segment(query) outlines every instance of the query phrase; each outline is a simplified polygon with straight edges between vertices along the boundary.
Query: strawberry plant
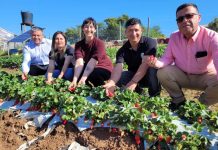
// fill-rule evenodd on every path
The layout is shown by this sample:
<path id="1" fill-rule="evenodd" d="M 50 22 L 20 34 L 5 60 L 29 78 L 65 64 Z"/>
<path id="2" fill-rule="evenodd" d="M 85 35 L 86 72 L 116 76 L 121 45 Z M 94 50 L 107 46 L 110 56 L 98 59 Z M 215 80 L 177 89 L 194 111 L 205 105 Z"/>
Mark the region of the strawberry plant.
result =
<path id="1" fill-rule="evenodd" d="M 36 90 L 35 96 L 31 103 L 32 103 L 33 106 L 39 106 L 39 105 L 41 106 L 41 110 L 44 112 L 46 112 L 50 111 L 53 107 L 57 107 L 59 106 L 58 95 L 56 91 L 52 88 L 47 86 L 48 87 L 37 87 Z"/>
<path id="2" fill-rule="evenodd" d="M 75 91 L 73 93 L 81 96 L 86 97 L 90 95 L 91 87 L 84 84 L 81 85 L 76 87 Z"/>
<path id="3" fill-rule="evenodd" d="M 106 100 L 108 101 L 100 102 L 97 104 L 92 106 L 85 114 L 86 118 L 89 119 L 94 119 L 95 123 L 101 123 L 109 119 L 111 115 L 113 115 L 116 110 L 117 112 L 117 108 L 118 109 L 116 105 L 114 105 L 114 101 L 112 100 Z"/>
<path id="4" fill-rule="evenodd" d="M 77 118 L 83 115 L 87 109 L 89 109 L 91 105 L 85 98 L 77 95 L 73 95 L 69 97 L 66 97 L 65 101 L 64 99 L 63 107 L 63 110 L 65 114 L 62 117 L 63 120 L 77 120 Z"/>
<path id="5" fill-rule="evenodd" d="M 197 149 L 195 150 L 201 149 L 199 150 L 209 149 L 209 148 L 211 144 L 209 140 L 205 137 L 197 134 L 192 134 L 194 135 L 187 133 L 189 132 L 180 132 L 176 133 L 176 134 L 174 138 L 174 142 L 171 144 L 172 146 L 173 147 L 180 150 L 185 149 Z"/>
<path id="6" fill-rule="evenodd" d="M 114 99 L 117 103 L 122 105 L 127 102 L 130 103 L 138 103 L 140 101 L 139 98 L 139 94 L 135 92 L 130 91 L 130 90 L 127 89 L 122 91 L 117 91 L 115 97 L 114 95 Z"/>
<path id="7" fill-rule="evenodd" d="M 97 87 L 93 87 L 90 93 L 91 97 L 92 97 L 97 100 L 104 101 L 108 99 L 107 97 L 105 88 L 101 87 L 103 86 L 99 86 Z"/>
<path id="8" fill-rule="evenodd" d="M 15 75 L 7 74 L 9 75 L 5 75 L 1 77 L 0 85 L 1 87 L 1 91 L 0 93 L 4 99 L 6 97 L 16 99 L 17 97 L 17 91 L 19 90 L 20 86 L 20 79 Z"/>
<path id="9" fill-rule="evenodd" d="M 24 102 L 25 101 L 29 101 L 27 100 L 32 101 L 34 99 L 35 95 L 35 88 L 36 88 L 34 84 L 28 81 L 23 81 L 25 82 L 21 83 L 21 87 L 19 89 L 17 95 L 18 93 L 18 98 L 19 100 Z"/>
<path id="10" fill-rule="evenodd" d="M 207 112 L 204 117 L 206 119 L 204 120 L 203 120 L 207 126 L 209 128 L 210 132 L 214 132 L 212 131 L 217 132 L 218 132 L 218 112 L 216 111 L 207 111 Z"/>
<path id="11" fill-rule="evenodd" d="M 5 98 L 8 97 L 8 90 L 7 90 L 10 85 L 10 81 L 12 80 L 10 80 L 8 75 L 3 75 L 2 77 L 1 75 L 0 86 L 0 92 L 1 98 Z"/>
<path id="12" fill-rule="evenodd" d="M 198 118 L 201 117 L 202 117 L 203 120 L 203 113 L 206 109 L 206 106 L 198 102 L 191 101 L 187 101 L 184 106 L 182 106 L 176 111 L 181 118 L 186 120 L 189 121 L 187 122 L 191 124 L 197 122 L 198 122 Z"/>
<path id="13" fill-rule="evenodd" d="M 21 85 L 21 79 L 20 79 L 15 76 L 10 75 L 12 76 L 11 77 L 10 82 L 7 82 L 11 85 L 10 86 L 9 85 L 7 89 L 8 93 L 8 96 L 13 99 L 15 99 L 19 98 L 18 93 L 19 89 L 20 91 Z"/>
<path id="14" fill-rule="evenodd" d="M 27 81 L 34 84 L 37 88 L 38 85 L 39 87 L 44 86 L 46 86 L 45 82 L 45 78 L 42 74 L 41 76 L 30 76 Z"/>
<path id="15" fill-rule="evenodd" d="M 198 102 L 191 101 L 187 101 L 185 105 L 179 108 L 179 109 L 177 112 L 180 117 L 187 120 L 189 124 L 190 123 L 194 125 L 192 126 L 195 127 L 199 132 L 204 128 L 202 127 L 206 126 L 209 128 L 210 132 L 217 131 L 218 131 L 218 113 L 216 112 L 208 111 L 206 110 L 206 106 Z"/>
<path id="16" fill-rule="evenodd" d="M 144 133 L 144 140 L 145 138 L 148 143 L 154 143 L 155 141 L 159 141 L 159 143 L 166 142 L 166 141 L 170 142 L 169 138 L 170 139 L 172 139 L 172 134 L 173 136 L 176 132 L 177 127 L 176 125 L 172 123 L 173 117 L 169 115 L 167 116 L 162 116 L 157 119 L 151 119 L 142 123 L 142 127 L 145 132 Z"/>
<path id="17" fill-rule="evenodd" d="M 28 110 L 36 110 L 40 109 L 43 111 L 51 111 L 55 114 L 63 110 L 64 115 L 62 115 L 63 123 L 66 124 L 68 119 L 76 122 L 78 117 L 85 114 L 85 118 L 91 120 L 91 129 L 95 123 L 102 123 L 107 120 L 110 120 L 110 123 L 120 126 L 122 126 L 129 131 L 135 134 L 135 139 L 137 144 L 141 144 L 140 136 L 143 136 L 148 143 L 153 145 L 151 149 L 207 149 L 210 145 L 210 143 L 206 137 L 196 134 L 192 135 L 187 132 L 177 132 L 177 126 L 171 122 L 177 119 L 177 117 L 172 116 L 168 108 L 169 104 L 169 99 L 158 97 L 151 98 L 145 95 L 140 95 L 134 92 L 128 90 L 120 91 L 116 91 L 111 100 L 109 95 L 106 95 L 104 87 L 96 87 L 91 90 L 91 96 L 98 100 L 108 100 L 102 102 L 98 101 L 95 105 L 91 105 L 84 97 L 89 96 L 90 87 L 84 86 L 79 86 L 72 92 L 68 92 L 69 82 L 67 81 L 56 79 L 53 85 L 46 85 L 44 76 L 36 77 L 30 77 L 25 81 L 20 80 L 20 77 L 14 76 L 0 71 L 0 96 L 5 97 L 9 96 L 12 98 L 17 98 L 21 101 L 25 101 L 27 100 L 31 102 L 31 108 Z M 193 102 L 188 102 L 178 110 L 179 116 L 190 121 L 198 132 L 204 127 L 207 126 L 211 132 L 217 131 L 218 123 L 218 113 L 207 110 L 205 106 L 201 104 Z M 119 131 L 115 128 L 113 128 L 114 131 Z"/>
<path id="18" fill-rule="evenodd" d="M 169 108 L 168 110 L 169 102 L 170 100 L 165 98 L 157 97 L 147 97 L 143 96 L 145 97 L 140 97 L 140 98 L 143 103 L 142 102 L 141 107 L 146 108 L 147 108 L 148 111 L 152 113 L 154 113 L 150 115 L 152 116 L 151 117 L 153 116 L 151 115 L 155 116 L 155 114 L 164 115 L 169 113 Z"/>
<path id="19" fill-rule="evenodd" d="M 53 84 L 52 84 L 48 86 L 52 86 L 54 89 L 55 90 L 59 92 L 67 92 L 68 90 L 69 84 L 70 86 L 70 81 L 57 78 L 57 79 L 54 80 Z"/>
<path id="20" fill-rule="evenodd" d="M 112 115 L 110 119 L 112 123 L 117 125 L 126 126 L 127 130 L 131 131 L 133 130 L 137 130 L 142 124 L 145 121 L 146 115 L 142 113 L 135 107 L 134 108 L 132 103 L 123 103 L 126 104 L 122 107 L 118 107 L 120 108 Z"/>
<path id="21" fill-rule="evenodd" d="M 0 68 L 13 68 L 11 69 L 16 68 L 20 68 L 20 66 L 22 63 L 22 55 L 11 55 L 13 56 L 8 56 L 0 57 Z"/>

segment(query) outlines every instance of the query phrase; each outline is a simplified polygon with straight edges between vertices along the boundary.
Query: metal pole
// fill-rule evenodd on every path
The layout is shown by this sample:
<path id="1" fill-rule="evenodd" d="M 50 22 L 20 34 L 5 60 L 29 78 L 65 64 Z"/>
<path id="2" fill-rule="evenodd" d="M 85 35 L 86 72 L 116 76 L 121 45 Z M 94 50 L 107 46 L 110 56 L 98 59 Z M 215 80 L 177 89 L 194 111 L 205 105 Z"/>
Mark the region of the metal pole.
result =
<path id="1" fill-rule="evenodd" d="M 79 37 L 81 41 L 81 36 L 82 38 L 81 33 L 81 27 L 79 27 Z"/>
<path id="2" fill-rule="evenodd" d="M 99 38 L 98 25 L 97 23 L 97 31 L 96 35 L 97 33 L 97 38 Z"/>
<path id="3" fill-rule="evenodd" d="M 120 31 L 119 34 L 120 32 L 119 39 L 120 41 L 122 37 L 120 36 L 122 36 L 121 31 L 121 20 L 119 23 L 119 28 L 120 26 L 119 31 Z"/>
<path id="4" fill-rule="evenodd" d="M 149 37 L 150 24 L 150 18 L 148 16 L 148 20 L 147 33 L 147 37 Z"/>

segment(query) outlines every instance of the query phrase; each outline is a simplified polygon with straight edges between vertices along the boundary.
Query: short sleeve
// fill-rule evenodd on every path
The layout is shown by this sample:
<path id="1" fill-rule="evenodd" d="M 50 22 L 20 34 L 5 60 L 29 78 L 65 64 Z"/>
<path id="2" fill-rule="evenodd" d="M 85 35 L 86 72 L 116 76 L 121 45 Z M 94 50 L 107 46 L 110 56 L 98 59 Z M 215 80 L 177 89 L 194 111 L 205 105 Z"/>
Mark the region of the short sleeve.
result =
<path id="1" fill-rule="evenodd" d="M 69 56 L 74 56 L 74 49 L 70 46 L 68 45 L 66 49 L 66 55 Z"/>
<path id="2" fill-rule="evenodd" d="M 54 51 L 53 50 L 49 52 L 49 59 L 51 60 L 55 60 L 54 55 Z"/>
<path id="3" fill-rule="evenodd" d="M 124 63 L 124 49 L 125 48 L 121 47 L 116 54 L 116 64 L 119 63 Z"/>
<path id="4" fill-rule="evenodd" d="M 82 51 L 81 42 L 82 41 L 78 42 L 75 44 L 75 59 L 82 58 L 84 58 Z"/>
<path id="5" fill-rule="evenodd" d="M 155 39 L 149 38 L 148 38 L 146 43 L 145 41 L 146 45 L 146 49 L 147 49 L 144 54 L 145 55 L 151 55 L 156 56 L 157 48 L 157 41 Z"/>

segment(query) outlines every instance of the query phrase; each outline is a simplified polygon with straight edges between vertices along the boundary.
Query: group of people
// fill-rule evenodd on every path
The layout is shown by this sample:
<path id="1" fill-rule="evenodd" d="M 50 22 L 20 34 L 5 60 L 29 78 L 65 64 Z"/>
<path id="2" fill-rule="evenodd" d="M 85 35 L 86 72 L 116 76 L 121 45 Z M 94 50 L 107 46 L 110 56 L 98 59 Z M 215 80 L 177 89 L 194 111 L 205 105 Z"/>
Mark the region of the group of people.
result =
<path id="1" fill-rule="evenodd" d="M 176 11 L 176 20 L 179 30 L 171 34 L 168 45 L 163 56 L 159 59 L 156 58 L 157 46 L 156 40 L 148 37 L 142 36 L 143 30 L 141 22 L 138 18 L 132 18 L 127 21 L 125 25 L 125 34 L 128 40 L 116 53 L 116 60 L 114 65 L 106 53 L 104 42 L 95 36 L 96 28 L 96 21 L 91 17 L 84 20 L 81 27 L 82 29 L 83 39 L 75 44 L 75 49 L 68 45 L 66 36 L 62 31 L 57 31 L 53 36 L 52 41 L 43 38 L 43 29 L 37 27 L 33 27 L 31 32 L 32 38 L 30 42 L 23 48 L 22 80 L 28 79 L 28 75 L 46 75 L 46 84 L 52 84 L 54 78 L 62 78 L 71 81 L 70 87 L 75 87 L 81 84 L 85 84 L 93 86 L 98 86 L 102 85 L 106 90 L 107 94 L 114 91 L 117 86 L 141 93 L 143 87 L 148 87 L 149 96 L 151 97 L 160 95 L 161 89 L 161 85 L 166 89 L 172 99 L 170 106 L 171 109 L 176 109 L 186 101 L 185 97 L 182 90 L 184 88 L 195 89 L 204 91 L 199 98 L 199 101 L 209 106 L 218 103 L 218 33 L 199 25 L 201 18 L 198 8 L 195 4 L 190 3 L 186 3 L 179 6 Z M 124 62 L 129 69 L 123 70 Z"/>

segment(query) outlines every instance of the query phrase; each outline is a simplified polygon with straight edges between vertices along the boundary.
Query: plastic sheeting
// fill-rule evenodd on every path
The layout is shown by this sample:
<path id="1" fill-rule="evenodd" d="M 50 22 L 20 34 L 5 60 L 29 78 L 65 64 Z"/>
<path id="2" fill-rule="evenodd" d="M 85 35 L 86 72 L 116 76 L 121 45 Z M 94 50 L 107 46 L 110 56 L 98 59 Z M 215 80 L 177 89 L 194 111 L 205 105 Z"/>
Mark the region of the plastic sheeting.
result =
<path id="1" fill-rule="evenodd" d="M 16 110 L 21 109 L 22 111 L 16 117 L 29 119 L 33 119 L 33 121 L 28 121 L 25 126 L 27 129 L 29 125 L 34 125 L 32 126 L 41 127 L 51 116 L 52 118 L 52 113 L 50 112 L 44 113 L 37 111 L 26 111 L 27 109 L 30 105 L 30 103 L 26 103 L 22 104 L 18 103 L 17 105 L 13 105 L 15 104 L 15 100 L 10 100 L 12 101 L 5 101 L 0 104 L 0 109 L 7 110 L 7 109 Z M 55 127 L 55 123 L 56 124 L 63 121 L 61 120 L 60 116 L 64 113 L 62 112 L 61 111 L 60 115 L 56 114 L 49 123 L 47 131 L 41 136 L 38 137 L 20 146 L 19 150 L 23 150 L 28 148 L 28 145 L 30 145 L 43 138 L 49 134 Z M 209 133 L 207 128 L 206 127 L 198 134 L 205 136 L 210 140 L 212 145 L 209 150 L 218 150 L 218 133 Z M 189 128 L 188 132 L 194 134 L 197 132 L 191 130 L 191 126 L 190 124 L 183 120 L 174 120 L 173 123 L 178 127 L 177 131 L 187 131 Z M 91 120 L 84 121 L 84 115 L 82 115 L 82 116 L 78 118 L 78 121 L 76 125 L 80 131 L 86 130 L 87 129 L 91 127 Z M 92 127 L 112 127 L 124 129 L 123 127 L 114 125 L 110 123 L 110 119 L 102 124 L 96 124 Z M 91 97 L 87 97 L 87 100 L 94 105 L 97 104 L 97 101 Z M 146 143 L 146 141 L 145 140 L 144 143 L 145 148 L 150 146 Z M 72 142 L 73 146 L 78 146 L 78 145 L 74 143 L 74 145 Z M 143 131 L 139 132 L 143 134 Z M 185 126 L 187 127 L 185 129 L 184 125 Z M 173 114 L 171 115 L 175 115 L 177 114 Z M 110 125 L 107 124 L 109 123 Z"/>

